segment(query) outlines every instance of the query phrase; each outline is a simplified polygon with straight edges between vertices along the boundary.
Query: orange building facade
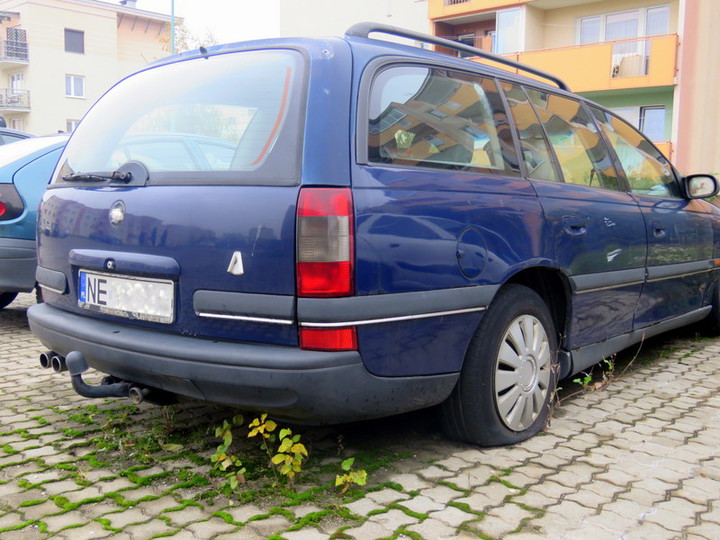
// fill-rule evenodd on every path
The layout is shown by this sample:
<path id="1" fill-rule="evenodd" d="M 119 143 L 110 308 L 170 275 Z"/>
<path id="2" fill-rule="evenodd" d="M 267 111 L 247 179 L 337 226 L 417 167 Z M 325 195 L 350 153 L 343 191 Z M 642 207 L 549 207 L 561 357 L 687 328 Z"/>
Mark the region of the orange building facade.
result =
<path id="1" fill-rule="evenodd" d="M 574 92 L 584 95 L 616 112 L 644 131 L 684 174 L 695 172 L 720 173 L 720 101 L 716 98 L 720 83 L 720 63 L 714 56 L 717 23 L 720 19 L 720 2 L 713 0 L 467 0 L 429 0 L 428 10 L 434 34 L 504 55 L 560 76 Z"/>

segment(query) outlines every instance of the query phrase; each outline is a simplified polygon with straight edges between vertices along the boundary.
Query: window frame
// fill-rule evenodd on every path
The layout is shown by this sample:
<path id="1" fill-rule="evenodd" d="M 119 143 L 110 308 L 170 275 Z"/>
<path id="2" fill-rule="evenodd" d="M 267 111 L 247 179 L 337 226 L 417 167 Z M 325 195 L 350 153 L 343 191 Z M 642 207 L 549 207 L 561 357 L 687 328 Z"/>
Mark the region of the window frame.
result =
<path id="1" fill-rule="evenodd" d="M 666 33 L 670 33 L 670 4 L 665 3 L 649 6 L 644 6 L 636 8 L 610 12 L 577 17 L 576 22 L 576 45 L 587 45 L 595 43 L 603 43 L 607 41 L 606 37 L 607 33 L 607 20 L 608 16 L 619 15 L 633 12 L 637 13 L 638 23 L 638 28 L 637 35 L 629 39 L 634 39 L 646 37 L 650 37 L 647 33 L 647 17 L 649 12 L 653 10 L 663 8 L 667 10 L 668 20 L 668 26 Z M 597 41 L 581 41 L 582 35 L 582 20 L 599 19 L 598 37 Z M 662 34 L 650 34 L 653 35 L 664 35 Z"/>
<path id="2" fill-rule="evenodd" d="M 86 94 L 85 90 L 86 86 L 85 82 L 86 78 L 82 75 L 72 74 L 65 74 L 65 97 L 77 99 L 86 99 Z M 82 81 L 82 90 L 81 94 L 76 93 L 78 89 L 77 85 L 77 81 Z M 70 93 L 68 93 L 68 84 L 70 84 Z"/>
<path id="3" fill-rule="evenodd" d="M 84 30 L 79 30 L 68 28 L 64 28 L 64 50 L 69 53 L 76 54 L 85 54 L 84 40 L 85 34 Z"/>

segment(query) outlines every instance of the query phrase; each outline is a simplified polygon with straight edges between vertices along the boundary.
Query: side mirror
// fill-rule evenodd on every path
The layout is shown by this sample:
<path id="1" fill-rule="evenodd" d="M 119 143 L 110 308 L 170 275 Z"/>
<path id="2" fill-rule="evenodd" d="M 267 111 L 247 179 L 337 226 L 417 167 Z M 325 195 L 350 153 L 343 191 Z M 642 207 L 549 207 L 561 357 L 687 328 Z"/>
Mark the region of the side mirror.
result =
<path id="1" fill-rule="evenodd" d="M 684 177 L 682 181 L 685 191 L 689 199 L 702 199 L 712 197 L 718 194 L 720 190 L 720 185 L 717 180 L 713 175 L 705 174 L 694 174 Z"/>

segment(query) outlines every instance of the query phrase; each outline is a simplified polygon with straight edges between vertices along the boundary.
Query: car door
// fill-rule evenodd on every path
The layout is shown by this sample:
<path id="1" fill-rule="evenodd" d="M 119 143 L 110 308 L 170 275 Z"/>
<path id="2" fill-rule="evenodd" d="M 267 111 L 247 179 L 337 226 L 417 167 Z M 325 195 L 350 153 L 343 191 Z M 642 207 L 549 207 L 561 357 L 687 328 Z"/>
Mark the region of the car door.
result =
<path id="1" fill-rule="evenodd" d="M 636 304 L 642 290 L 646 252 L 645 228 L 642 216 L 634 199 L 625 190 L 602 138 L 580 102 L 566 97 L 508 83 L 502 83 L 516 125 L 526 173 L 538 194 L 549 229 L 547 237 L 551 243 L 558 266 L 566 273 L 571 285 L 571 310 L 565 348 L 575 349 L 631 332 Z"/>
<path id="2" fill-rule="evenodd" d="M 611 145 L 621 165 L 632 195 L 640 207 L 644 218 L 648 245 L 647 276 L 635 317 L 635 328 L 640 329 L 658 322 L 701 308 L 711 276 L 713 249 L 713 233 L 709 204 L 701 200 L 689 200 L 683 196 L 672 166 L 649 140 L 627 123 L 606 111 L 592 107 L 592 112 Z"/>

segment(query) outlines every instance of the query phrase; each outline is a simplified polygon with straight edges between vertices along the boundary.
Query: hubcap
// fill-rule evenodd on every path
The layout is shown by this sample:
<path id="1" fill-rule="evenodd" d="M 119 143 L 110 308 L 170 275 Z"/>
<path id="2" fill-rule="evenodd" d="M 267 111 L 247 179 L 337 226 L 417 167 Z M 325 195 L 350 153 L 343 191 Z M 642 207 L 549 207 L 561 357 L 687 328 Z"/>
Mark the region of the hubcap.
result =
<path id="1" fill-rule="evenodd" d="M 550 385 L 551 367 L 550 345 L 546 331 L 541 322 L 535 316 L 523 315 L 514 320 L 507 329 L 500 346 L 495 371 L 495 396 L 497 409 L 504 424 L 511 430 L 520 431 L 526 429 L 537 419 L 546 403 Z"/>

